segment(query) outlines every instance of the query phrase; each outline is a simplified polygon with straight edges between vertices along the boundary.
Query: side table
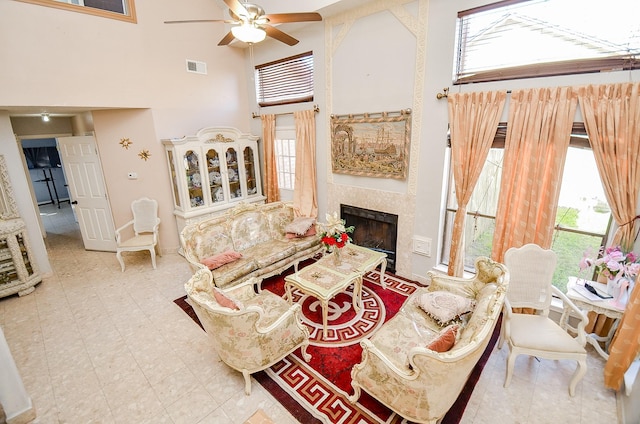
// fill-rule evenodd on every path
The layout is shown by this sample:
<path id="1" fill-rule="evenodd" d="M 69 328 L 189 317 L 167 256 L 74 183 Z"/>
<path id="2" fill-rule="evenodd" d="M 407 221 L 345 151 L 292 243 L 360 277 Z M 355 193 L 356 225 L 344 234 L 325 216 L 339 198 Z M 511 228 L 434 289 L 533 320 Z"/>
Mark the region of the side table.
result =
<path id="1" fill-rule="evenodd" d="M 605 343 L 605 349 L 607 349 L 616 331 L 618 322 L 622 317 L 624 310 L 614 306 L 613 299 L 591 300 L 579 293 L 575 288 L 579 285 L 583 285 L 584 279 L 579 279 L 576 277 L 568 277 L 567 296 L 577 306 L 587 312 L 592 311 L 598 314 L 602 314 L 615 320 L 616 321 L 605 338 L 594 333 L 587 334 L 587 342 L 593 346 L 596 350 L 604 359 L 608 359 L 609 355 L 600 345 L 600 342 Z M 606 293 L 606 285 L 601 283 L 585 280 L 591 285 Z"/>

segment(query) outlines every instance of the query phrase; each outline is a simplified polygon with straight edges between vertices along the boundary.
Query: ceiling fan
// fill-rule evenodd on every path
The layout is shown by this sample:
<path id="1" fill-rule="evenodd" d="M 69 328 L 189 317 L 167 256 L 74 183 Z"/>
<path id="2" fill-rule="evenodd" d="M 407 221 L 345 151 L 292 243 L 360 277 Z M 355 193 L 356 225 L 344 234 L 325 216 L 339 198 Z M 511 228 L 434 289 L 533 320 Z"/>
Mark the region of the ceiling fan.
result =
<path id="1" fill-rule="evenodd" d="M 229 23 L 233 25 L 230 32 L 226 34 L 218 44 L 220 46 L 228 45 L 235 39 L 252 44 L 264 40 L 266 36 L 271 37 L 284 43 L 291 46 L 297 44 L 298 40 L 273 26 L 271 24 L 314 21 L 321 21 L 323 17 L 318 13 L 313 12 L 303 13 L 290 13 L 266 14 L 263 8 L 255 4 L 249 3 L 242 3 L 238 0 L 224 0 L 224 2 L 229 8 L 229 13 L 232 19 L 230 20 L 188 20 L 166 21 L 164 23 L 169 24 L 180 23 L 213 22 L 222 22 Z"/>

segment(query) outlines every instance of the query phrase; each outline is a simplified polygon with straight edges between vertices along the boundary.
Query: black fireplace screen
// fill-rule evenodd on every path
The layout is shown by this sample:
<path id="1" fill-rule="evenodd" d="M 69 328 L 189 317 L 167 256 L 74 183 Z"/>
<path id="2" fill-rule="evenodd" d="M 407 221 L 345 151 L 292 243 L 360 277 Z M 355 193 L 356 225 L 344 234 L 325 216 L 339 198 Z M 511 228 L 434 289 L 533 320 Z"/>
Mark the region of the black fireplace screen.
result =
<path id="1" fill-rule="evenodd" d="M 347 226 L 353 225 L 355 229 L 352 237 L 354 244 L 387 254 L 387 270 L 395 273 L 398 216 L 397 215 L 346 205 L 340 205 L 340 217 L 345 220 Z"/>

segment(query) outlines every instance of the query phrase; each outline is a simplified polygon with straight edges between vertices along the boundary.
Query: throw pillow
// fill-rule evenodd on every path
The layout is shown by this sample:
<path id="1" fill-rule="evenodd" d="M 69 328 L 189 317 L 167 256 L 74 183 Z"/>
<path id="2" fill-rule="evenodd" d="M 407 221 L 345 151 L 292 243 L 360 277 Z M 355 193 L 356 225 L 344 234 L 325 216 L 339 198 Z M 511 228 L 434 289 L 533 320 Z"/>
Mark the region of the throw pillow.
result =
<path id="1" fill-rule="evenodd" d="M 232 251 L 227 251 L 202 259 L 201 263 L 206 266 L 211 270 L 218 268 L 226 264 L 237 260 L 241 258 L 242 254 L 238 252 Z"/>
<path id="2" fill-rule="evenodd" d="M 285 236 L 286 236 L 287 239 L 299 238 L 311 236 L 316 234 L 316 229 L 315 225 L 314 225 L 309 228 L 305 234 L 301 235 L 299 235 L 295 233 L 287 232 Z"/>
<path id="3" fill-rule="evenodd" d="M 471 299 L 446 291 L 434 291 L 423 293 L 416 297 L 415 303 L 442 326 L 447 325 L 464 314 L 472 311 L 475 306 L 475 301 Z"/>
<path id="4" fill-rule="evenodd" d="M 307 232 L 315 223 L 315 218 L 311 217 L 296 217 L 294 220 L 285 226 L 285 233 L 293 233 L 299 236 L 304 236 Z"/>
<path id="5" fill-rule="evenodd" d="M 214 288 L 213 291 L 214 297 L 217 303 L 221 306 L 229 308 L 235 310 L 240 310 L 243 305 L 239 302 L 235 300 L 230 297 L 225 293 L 218 288 Z"/>
<path id="6" fill-rule="evenodd" d="M 447 327 L 442 330 L 436 338 L 431 341 L 427 347 L 429 349 L 440 353 L 449 351 L 454 345 L 456 341 L 457 334 L 459 329 L 459 325 L 455 324 Z"/>

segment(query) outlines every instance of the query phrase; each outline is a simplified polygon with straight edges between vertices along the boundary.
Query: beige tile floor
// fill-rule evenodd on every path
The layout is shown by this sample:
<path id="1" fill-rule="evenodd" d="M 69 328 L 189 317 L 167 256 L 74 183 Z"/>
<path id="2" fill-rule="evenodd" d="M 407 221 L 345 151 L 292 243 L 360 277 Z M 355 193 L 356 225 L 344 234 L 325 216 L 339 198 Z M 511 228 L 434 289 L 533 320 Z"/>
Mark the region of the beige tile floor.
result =
<path id="1" fill-rule="evenodd" d="M 244 396 L 242 376 L 221 363 L 203 331 L 171 301 L 183 295 L 183 284 L 191 274 L 182 256 L 172 253 L 158 257 L 158 268 L 153 270 L 147 253 L 125 253 L 126 271 L 122 273 L 113 253 L 85 251 L 68 205 L 63 204 L 61 210 L 52 205 L 42 206 L 41 211 L 48 233 L 46 243 L 54 273 L 43 281 L 30 296 L 0 298 L 0 323 L 38 415 L 36 423 L 202 423 L 242 423 L 258 409 L 262 409 L 278 424 L 288 424 L 297 422 L 256 381 L 252 386 L 252 396 Z M 518 357 L 513 382 L 507 390 L 503 386 L 507 347 L 493 352 L 462 419 L 462 423 L 614 423 L 618 421 L 615 394 L 603 388 L 602 368 L 605 362 L 590 349 L 588 374 L 579 385 L 575 398 L 569 397 L 567 386 L 574 364 Z"/>

